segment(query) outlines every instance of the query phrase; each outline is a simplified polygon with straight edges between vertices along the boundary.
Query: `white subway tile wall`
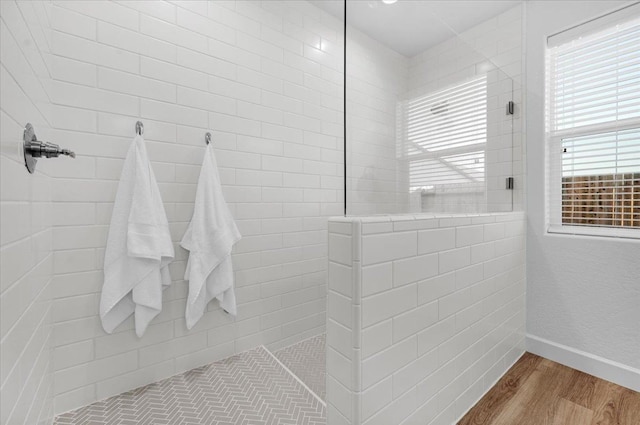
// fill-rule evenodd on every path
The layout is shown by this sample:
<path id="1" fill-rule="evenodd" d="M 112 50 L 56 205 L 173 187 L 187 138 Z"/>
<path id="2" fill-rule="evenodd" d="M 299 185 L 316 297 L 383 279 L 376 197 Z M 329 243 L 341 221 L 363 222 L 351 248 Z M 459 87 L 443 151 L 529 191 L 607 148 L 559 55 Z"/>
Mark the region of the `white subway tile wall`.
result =
<path id="1" fill-rule="evenodd" d="M 57 414 L 263 344 L 277 348 L 325 331 L 327 243 L 327 216 L 342 214 L 342 22 L 304 1 L 200 1 L 196 2 L 76 1 L 52 1 L 53 22 L 50 62 L 52 77 L 46 86 L 52 100 L 53 140 L 75 150 L 79 157 L 73 162 L 50 161 L 41 169 L 57 178 L 53 191 L 53 310 L 54 406 Z M 174 283 L 164 294 L 163 310 L 140 340 L 133 334 L 131 318 L 109 336 L 101 329 L 98 314 L 102 262 L 111 208 L 124 157 L 138 119 L 144 122 L 148 151 L 158 180 L 176 246 L 176 259 L 170 267 Z M 195 328 L 188 332 L 183 321 L 187 288 L 183 278 L 187 253 L 177 246 L 189 222 L 207 130 L 212 132 L 225 195 L 243 235 L 233 254 L 239 313 L 235 322 L 213 304 Z"/>
<path id="2" fill-rule="evenodd" d="M 330 219 L 329 238 L 348 239 L 351 249 L 329 247 L 329 281 L 339 281 L 343 287 L 330 285 L 327 318 L 327 381 L 330 389 L 327 394 L 329 423 L 352 424 L 453 424 L 477 402 L 524 352 L 525 313 L 525 216 L 522 212 L 461 216 L 404 216 Z M 385 225 L 403 223 L 399 230 Z M 410 246 L 412 250 L 397 250 L 398 246 Z M 471 255 L 478 250 L 484 253 L 482 257 Z"/>
<path id="3" fill-rule="evenodd" d="M 0 6 L 1 74 L 0 78 L 2 97 L 0 108 L 0 194 L 0 270 L 1 276 L 0 297 L 0 389 L 1 393 L 0 420 L 1 424 L 50 424 L 53 415 L 51 366 L 52 308 L 51 295 L 53 264 L 51 219 L 54 214 L 51 201 L 52 177 L 40 169 L 33 175 L 27 174 L 21 149 L 23 129 L 28 121 L 35 126 L 37 136 L 46 139 L 50 132 L 51 120 L 49 95 L 44 84 L 49 77 L 49 69 L 46 64 L 51 42 L 48 30 L 52 11 L 44 1 L 23 2 L 1 1 Z M 81 346 L 75 355 L 82 356 L 84 352 Z"/>
<path id="4" fill-rule="evenodd" d="M 305 1 L 55 1 L 50 2 L 2 1 L 2 213 L 2 292 L 3 414 L 15 418 L 51 417 L 51 395 L 56 414 L 262 344 L 277 348 L 325 331 L 327 247 L 327 217 L 343 213 L 342 22 Z M 170 266 L 174 284 L 165 292 L 163 309 L 142 339 L 135 338 L 131 319 L 109 336 L 102 330 L 97 313 L 102 280 L 102 261 L 112 206 L 122 164 L 138 119 L 143 120 L 149 154 L 160 186 L 176 247 L 176 261 Z M 190 218 L 206 132 L 211 130 L 225 194 L 244 237 L 234 251 L 239 316 L 235 322 L 213 305 L 195 328 L 188 333 L 183 322 L 186 286 L 182 279 L 187 254 L 177 246 Z M 37 175 L 29 177 L 20 161 L 19 140 L 25 122 L 32 121 L 39 136 L 76 151 L 77 159 L 40 161 Z M 38 399 L 26 398 L 38 388 Z M 381 56 L 389 56 L 388 49 L 380 47 Z M 52 358 L 52 374 L 45 373 Z"/>

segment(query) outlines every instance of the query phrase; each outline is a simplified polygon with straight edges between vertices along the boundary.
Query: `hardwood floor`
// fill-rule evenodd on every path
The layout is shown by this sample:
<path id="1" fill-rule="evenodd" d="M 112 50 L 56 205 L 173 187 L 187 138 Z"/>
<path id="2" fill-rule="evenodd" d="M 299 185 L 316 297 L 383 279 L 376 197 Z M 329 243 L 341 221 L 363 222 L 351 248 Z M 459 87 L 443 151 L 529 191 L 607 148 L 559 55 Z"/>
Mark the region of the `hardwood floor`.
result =
<path id="1" fill-rule="evenodd" d="M 507 373 L 457 424 L 462 425 L 640 425 L 640 393 L 628 389 L 526 352 Z"/>

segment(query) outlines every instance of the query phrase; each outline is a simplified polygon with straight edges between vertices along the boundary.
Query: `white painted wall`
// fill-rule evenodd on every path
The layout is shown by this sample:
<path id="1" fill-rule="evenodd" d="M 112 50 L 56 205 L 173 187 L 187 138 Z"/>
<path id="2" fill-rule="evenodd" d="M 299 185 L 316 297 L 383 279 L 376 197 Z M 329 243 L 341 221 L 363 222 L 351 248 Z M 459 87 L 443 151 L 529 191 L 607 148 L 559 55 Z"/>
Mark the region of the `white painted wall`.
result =
<path id="1" fill-rule="evenodd" d="M 477 402 L 524 352 L 525 314 L 525 218 L 522 212 L 515 213 L 450 216 L 405 216 L 334 218 L 329 222 L 329 282 L 327 336 L 327 412 L 329 424 L 379 425 L 398 424 L 453 424 Z"/>
<path id="2" fill-rule="evenodd" d="M 633 380 L 636 389 L 640 389 L 640 289 L 640 241 L 564 235 L 548 235 L 545 230 L 545 210 L 544 169 L 545 165 L 544 132 L 544 56 L 546 37 L 621 7 L 630 2 L 610 1 L 573 2 L 569 1 L 530 1 L 526 7 L 527 66 L 526 115 L 528 187 L 527 200 L 529 220 L 527 238 L 527 331 L 530 337 L 529 349 L 552 359 L 595 375 L 629 386 Z M 635 372 L 624 368 L 636 368 Z"/>
<path id="3" fill-rule="evenodd" d="M 1 73 L 0 78 L 0 173 L 0 278 L 0 376 L 0 424 L 48 424 L 52 418 L 52 389 L 50 345 L 51 337 L 51 281 L 53 262 L 51 220 L 51 200 L 52 178 L 39 167 L 34 175 L 30 175 L 25 168 L 21 147 L 23 130 L 26 123 L 30 122 L 35 126 L 38 137 L 46 139 L 50 133 L 51 119 L 49 113 L 50 99 L 43 85 L 50 76 L 44 59 L 50 49 L 49 27 L 50 9 L 46 1 L 25 2 L 1 1 L 0 6 Z"/>

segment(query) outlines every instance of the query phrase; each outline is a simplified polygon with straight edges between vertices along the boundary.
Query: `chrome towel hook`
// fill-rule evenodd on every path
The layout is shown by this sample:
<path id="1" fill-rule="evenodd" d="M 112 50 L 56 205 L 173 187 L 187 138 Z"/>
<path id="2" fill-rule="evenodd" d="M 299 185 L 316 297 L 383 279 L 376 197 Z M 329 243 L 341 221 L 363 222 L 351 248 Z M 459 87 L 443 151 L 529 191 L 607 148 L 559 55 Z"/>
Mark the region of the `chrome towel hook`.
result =
<path id="1" fill-rule="evenodd" d="M 60 148 L 59 145 L 52 143 L 38 140 L 33 126 L 29 123 L 27 123 L 23 133 L 23 153 L 26 167 L 29 173 L 33 174 L 35 171 L 37 159 L 42 157 L 49 158 L 54 158 L 62 155 L 66 155 L 75 158 L 75 153 L 71 150 Z"/>
<path id="2" fill-rule="evenodd" d="M 141 121 L 137 121 L 135 126 L 136 132 L 136 134 L 141 135 L 143 135 L 144 131 L 144 126 L 142 122 Z"/>
<path id="3" fill-rule="evenodd" d="M 207 132 L 205 135 L 205 140 L 207 145 L 209 145 L 211 142 L 212 136 L 210 132 Z"/>

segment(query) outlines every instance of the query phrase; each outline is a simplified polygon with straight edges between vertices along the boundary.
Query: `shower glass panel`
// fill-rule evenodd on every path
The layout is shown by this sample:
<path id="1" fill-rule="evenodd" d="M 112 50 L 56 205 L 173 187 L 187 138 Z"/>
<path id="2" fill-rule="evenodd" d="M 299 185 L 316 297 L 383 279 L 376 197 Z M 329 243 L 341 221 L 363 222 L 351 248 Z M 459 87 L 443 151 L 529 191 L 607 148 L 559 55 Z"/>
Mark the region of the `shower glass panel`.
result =
<path id="1" fill-rule="evenodd" d="M 470 213 L 511 211 L 513 207 L 513 125 L 514 110 L 512 102 L 514 85 L 504 53 L 509 47 L 509 41 L 495 38 L 498 21 L 496 16 L 513 7 L 512 2 L 374 0 L 366 1 L 346 0 L 346 171 L 347 215 L 422 213 Z"/>

